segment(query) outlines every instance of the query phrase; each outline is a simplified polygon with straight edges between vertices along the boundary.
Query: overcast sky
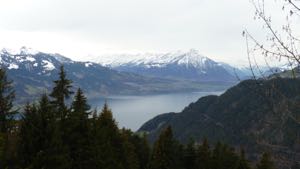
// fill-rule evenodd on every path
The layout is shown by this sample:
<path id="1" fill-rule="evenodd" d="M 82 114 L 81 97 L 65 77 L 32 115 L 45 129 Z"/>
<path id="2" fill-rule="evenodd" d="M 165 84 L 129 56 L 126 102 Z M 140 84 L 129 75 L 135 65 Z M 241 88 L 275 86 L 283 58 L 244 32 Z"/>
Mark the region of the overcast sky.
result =
<path id="1" fill-rule="evenodd" d="M 59 53 L 76 60 L 85 60 L 88 55 L 98 56 L 99 55 L 119 53 L 168 52 L 180 50 L 188 50 L 192 48 L 198 49 L 202 54 L 217 60 L 236 64 L 246 61 L 246 50 L 245 41 L 242 36 L 242 32 L 246 27 L 256 35 L 260 36 L 262 24 L 253 20 L 254 14 L 254 10 L 249 1 L 250 0 L 219 0 L 215 1 L 209 0 L 0 0 L 0 47 L 15 48 L 19 48 L 25 46 L 44 52 Z"/>

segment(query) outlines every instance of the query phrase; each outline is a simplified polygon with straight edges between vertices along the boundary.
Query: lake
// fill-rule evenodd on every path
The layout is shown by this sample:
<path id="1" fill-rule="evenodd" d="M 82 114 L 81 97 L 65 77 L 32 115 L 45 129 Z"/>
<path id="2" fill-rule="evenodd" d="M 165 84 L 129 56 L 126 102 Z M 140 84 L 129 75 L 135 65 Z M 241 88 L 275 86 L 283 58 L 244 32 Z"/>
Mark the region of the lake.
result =
<path id="1" fill-rule="evenodd" d="M 128 128 L 135 131 L 143 124 L 154 117 L 159 114 L 171 112 L 179 112 L 191 103 L 197 101 L 201 97 L 209 95 L 219 95 L 223 93 L 223 92 L 195 92 L 181 93 L 165 94 L 157 95 L 135 96 L 111 96 L 104 99 L 94 100 L 91 102 L 93 107 L 97 107 L 100 111 L 102 108 L 105 101 L 106 100 L 113 113 L 113 115 L 117 122 L 119 127 L 123 127 Z"/>

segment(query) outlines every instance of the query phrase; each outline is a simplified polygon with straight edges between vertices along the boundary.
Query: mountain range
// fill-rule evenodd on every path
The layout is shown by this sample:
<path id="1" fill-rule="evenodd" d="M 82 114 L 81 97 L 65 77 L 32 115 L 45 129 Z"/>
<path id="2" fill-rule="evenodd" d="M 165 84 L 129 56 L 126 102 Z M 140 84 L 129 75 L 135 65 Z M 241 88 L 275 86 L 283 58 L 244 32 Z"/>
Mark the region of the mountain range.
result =
<path id="1" fill-rule="evenodd" d="M 235 83 L 233 82 L 203 82 L 189 81 L 150 76 L 145 76 L 140 74 L 112 69 L 93 62 L 77 62 L 58 54 L 52 54 L 35 51 L 25 47 L 23 47 L 19 50 L 15 51 L 11 51 L 7 49 L 2 49 L 0 52 L 0 67 L 6 69 L 10 79 L 14 81 L 18 102 L 25 102 L 50 90 L 52 86 L 52 81 L 58 78 L 58 73 L 60 65 L 64 65 L 68 77 L 73 80 L 75 87 L 81 87 L 87 95 L 89 99 L 104 97 L 110 95 L 136 95 L 162 93 L 192 91 L 209 91 L 224 90 Z"/>
<path id="2" fill-rule="evenodd" d="M 227 63 L 215 61 L 201 54 L 198 50 L 192 49 L 188 51 L 181 51 L 165 53 L 155 53 L 111 55 L 97 56 L 98 57 L 88 56 L 89 59 L 111 69 L 123 72 L 129 72 L 146 76 L 163 78 L 195 81 L 202 82 L 229 82 L 254 78 L 267 77 L 272 74 L 292 69 L 296 65 L 291 65 L 288 63 L 277 63 L 276 65 L 270 66 L 269 64 L 265 65 L 252 65 L 252 69 L 247 63 L 248 66 L 241 66 L 243 65 L 234 66 Z"/>
<path id="3" fill-rule="evenodd" d="M 87 94 L 90 99 L 108 96 L 109 95 L 134 95 L 153 94 L 177 92 L 194 91 L 222 91 L 235 84 L 240 80 L 249 78 L 252 72 L 246 68 L 237 68 L 225 63 L 220 63 L 202 55 L 196 50 L 192 49 L 187 52 L 181 52 L 154 54 L 124 55 L 118 55 L 90 58 L 91 61 L 84 62 L 80 62 L 72 60 L 59 54 L 53 54 L 36 51 L 26 47 L 22 47 L 21 49 L 13 51 L 5 48 L 0 51 L 0 66 L 8 71 L 9 76 L 15 82 L 15 86 L 18 97 L 23 103 L 28 98 L 39 95 L 50 90 L 52 86 L 52 81 L 57 78 L 57 74 L 60 66 L 63 64 L 70 79 L 73 79 L 75 87 L 81 87 Z"/>
<path id="4" fill-rule="evenodd" d="M 241 69 L 231 66 L 228 64 L 217 62 L 209 58 L 202 55 L 195 49 L 190 49 L 192 50 L 186 52 L 178 51 L 176 52 L 152 54 L 150 53 L 135 55 L 122 55 L 104 56 L 93 59 L 98 63 L 104 66 L 109 67 L 115 70 L 134 73 L 142 75 L 156 77 L 174 79 L 180 79 L 198 81 L 217 81 L 222 82 L 237 81 L 237 75 L 242 79 L 246 78 L 250 74 L 248 74 Z"/>

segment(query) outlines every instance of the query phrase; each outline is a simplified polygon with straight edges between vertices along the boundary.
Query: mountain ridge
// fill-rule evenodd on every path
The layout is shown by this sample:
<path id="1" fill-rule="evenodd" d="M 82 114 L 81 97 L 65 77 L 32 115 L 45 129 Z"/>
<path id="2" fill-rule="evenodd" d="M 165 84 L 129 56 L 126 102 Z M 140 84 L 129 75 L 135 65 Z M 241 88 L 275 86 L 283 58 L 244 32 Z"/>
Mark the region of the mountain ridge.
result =
<path id="1" fill-rule="evenodd" d="M 300 91 L 300 79 L 290 79 L 274 78 L 269 80 L 246 80 L 229 89 L 223 94 L 219 96 L 209 96 L 203 97 L 194 103 L 192 103 L 179 113 L 168 113 L 157 116 L 145 123 L 138 131 L 148 133 L 150 141 L 154 141 L 158 136 L 161 130 L 168 126 L 172 127 L 175 137 L 182 142 L 187 142 L 191 138 L 198 142 L 205 138 L 212 142 L 220 141 L 240 147 L 244 147 L 249 152 L 252 159 L 257 158 L 260 153 L 264 151 L 272 152 L 278 163 L 287 164 L 284 168 L 300 160 L 300 140 L 298 136 L 300 135 L 300 113 L 299 109 Z"/>
<path id="2" fill-rule="evenodd" d="M 203 55 L 197 50 L 191 49 L 188 51 L 180 51 L 164 53 L 127 54 L 113 55 L 94 57 L 90 57 L 90 59 L 102 65 L 118 71 L 135 73 L 140 75 L 164 78 L 190 80 L 202 82 L 205 81 L 235 81 L 249 79 L 253 78 L 253 74 L 257 78 L 262 77 L 266 77 L 274 73 L 278 73 L 293 68 L 287 64 L 284 64 L 280 66 L 262 66 L 256 65 L 252 70 L 249 66 L 236 66 L 223 62 L 219 62 Z"/>
<path id="3" fill-rule="evenodd" d="M 18 97 L 23 102 L 31 96 L 38 96 L 50 90 L 52 85 L 52 81 L 57 78 L 57 74 L 61 65 L 63 65 L 66 70 L 68 77 L 74 81 L 74 87 L 78 87 L 81 86 L 82 88 L 90 98 L 95 98 L 104 97 L 110 95 L 137 95 L 173 92 L 190 91 L 223 90 L 233 84 L 231 83 L 216 84 L 208 83 L 200 83 L 175 80 L 152 77 L 148 77 L 128 72 L 122 72 L 108 68 L 92 62 L 77 62 L 58 54 L 51 54 L 29 50 L 24 47 L 21 50 L 12 52 L 6 49 L 0 50 L 0 67 L 7 69 L 8 76 L 14 81 Z"/>
<path id="4" fill-rule="evenodd" d="M 200 54 L 198 50 L 192 49 L 187 52 L 178 51 L 173 53 L 148 54 L 130 55 L 118 55 L 111 57 L 103 57 L 95 58 L 95 61 L 100 64 L 111 68 L 115 70 L 134 73 L 147 76 L 166 78 L 175 79 L 179 79 L 199 81 L 237 81 L 236 77 L 232 73 L 233 70 L 240 71 L 236 68 L 232 67 L 227 64 L 225 69 L 222 63 L 217 62 L 205 56 Z M 227 70 L 231 67 L 232 71 L 230 72 Z M 238 73 L 241 75 L 243 73 Z"/>

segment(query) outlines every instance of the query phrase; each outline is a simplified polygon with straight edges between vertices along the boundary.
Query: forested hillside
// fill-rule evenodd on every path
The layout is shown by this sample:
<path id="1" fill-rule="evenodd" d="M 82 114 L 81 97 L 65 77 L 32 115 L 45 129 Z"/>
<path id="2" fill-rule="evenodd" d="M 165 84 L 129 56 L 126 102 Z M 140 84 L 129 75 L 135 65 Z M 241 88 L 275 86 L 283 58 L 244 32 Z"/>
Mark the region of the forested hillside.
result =
<path id="1" fill-rule="evenodd" d="M 247 169 L 251 168 L 264 169 L 274 169 L 271 156 L 265 152 L 255 166 L 255 161 L 249 162 L 247 159 L 247 154 L 241 149 L 235 149 L 225 144 L 219 142 L 211 146 L 205 138 L 200 144 L 190 140 L 188 144 L 182 144 L 175 139 L 171 128 L 169 127 L 162 131 L 159 137 L 152 146 L 149 145 L 145 135 L 136 134 L 126 129 L 119 129 L 107 104 L 105 104 L 100 113 L 96 110 L 92 111 L 82 90 L 79 87 L 74 94 L 71 80 L 67 78 L 66 73 L 61 66 L 58 79 L 54 81 L 54 85 L 52 91 L 41 96 L 37 103 L 28 103 L 22 112 L 22 119 L 16 120 L 13 116 L 18 112 L 13 109 L 13 101 L 15 97 L 13 88 L 13 84 L 6 75 L 4 70 L 0 68 L 0 168 L 11 169 L 99 169 L 103 168 L 108 169 L 192 169 L 196 168 L 227 169 Z M 66 104 L 67 100 L 73 98 L 72 105 Z"/>
<path id="2" fill-rule="evenodd" d="M 180 113 L 176 113 L 161 115 L 149 121 L 142 126 L 139 131 L 148 133 L 150 141 L 156 140 L 162 130 L 168 126 L 172 127 L 174 131 L 174 137 L 184 143 L 188 142 L 189 138 L 193 138 L 198 141 L 205 137 L 215 143 L 221 140 L 237 147 L 243 146 L 247 149 L 253 159 L 257 158 L 262 151 L 269 151 L 276 155 L 276 162 L 285 166 L 289 166 L 300 161 L 300 113 L 299 109 L 300 89 L 300 79 L 290 79 L 274 78 L 270 80 L 246 80 L 228 90 L 220 96 L 208 96 L 201 98 L 196 102 L 191 104 Z"/>

